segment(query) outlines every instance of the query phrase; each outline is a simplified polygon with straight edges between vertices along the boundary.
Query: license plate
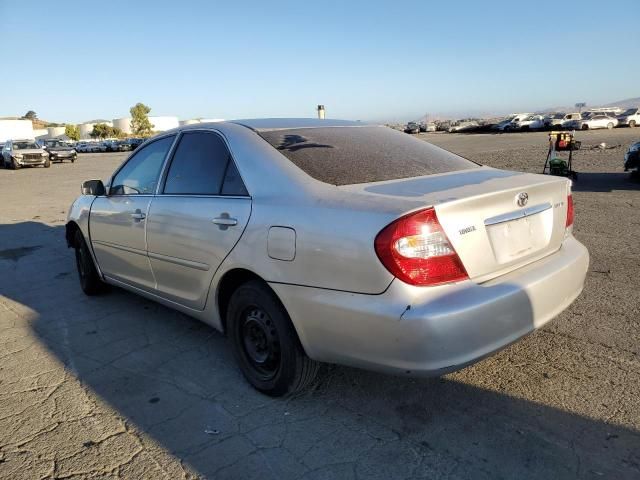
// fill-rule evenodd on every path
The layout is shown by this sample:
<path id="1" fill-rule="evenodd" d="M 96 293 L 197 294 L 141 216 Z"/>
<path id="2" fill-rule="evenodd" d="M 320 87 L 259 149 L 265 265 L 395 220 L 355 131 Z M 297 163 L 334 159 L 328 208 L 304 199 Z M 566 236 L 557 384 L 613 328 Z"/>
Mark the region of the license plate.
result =
<path id="1" fill-rule="evenodd" d="M 546 219 L 544 214 L 538 214 L 519 219 L 488 226 L 487 231 L 496 259 L 500 263 L 507 263 L 516 259 L 529 255 L 542 249 L 549 243 L 552 225 L 552 218 Z"/>

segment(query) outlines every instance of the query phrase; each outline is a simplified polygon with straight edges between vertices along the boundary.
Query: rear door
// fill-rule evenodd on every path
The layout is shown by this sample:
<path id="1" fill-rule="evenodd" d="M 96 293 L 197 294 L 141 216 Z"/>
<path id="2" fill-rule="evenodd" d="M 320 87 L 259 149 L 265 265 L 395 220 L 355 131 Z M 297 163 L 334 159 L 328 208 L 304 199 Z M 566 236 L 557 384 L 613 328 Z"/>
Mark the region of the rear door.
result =
<path id="1" fill-rule="evenodd" d="M 251 201 L 223 137 L 214 131 L 202 130 L 182 133 L 165 175 L 162 191 L 153 201 L 147 221 L 148 254 L 157 284 L 158 292 L 164 297 L 193 309 L 203 309 L 214 273 L 239 239 L 248 221 L 251 210 Z"/>
<path id="2" fill-rule="evenodd" d="M 107 196 L 96 198 L 92 205 L 90 219 L 90 237 L 100 267 L 104 274 L 112 278 L 143 289 L 152 290 L 156 287 L 147 255 L 145 235 L 146 217 L 158 184 L 163 164 L 176 136 L 170 135 L 156 140 L 136 152 L 119 170 L 113 178 Z"/>

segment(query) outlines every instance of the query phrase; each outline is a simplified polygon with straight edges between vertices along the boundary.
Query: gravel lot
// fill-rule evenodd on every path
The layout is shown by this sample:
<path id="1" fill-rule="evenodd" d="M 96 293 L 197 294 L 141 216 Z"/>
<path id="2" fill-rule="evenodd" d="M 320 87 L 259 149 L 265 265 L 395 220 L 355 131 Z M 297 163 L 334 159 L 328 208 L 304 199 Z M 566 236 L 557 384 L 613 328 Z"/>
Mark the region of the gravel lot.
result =
<path id="1" fill-rule="evenodd" d="M 573 305 L 546 328 L 479 364 L 439 379 L 398 378 L 341 367 L 326 367 L 314 389 L 294 399 L 271 399 L 254 392 L 241 377 L 224 338 L 201 323 L 118 289 L 98 298 L 84 297 L 77 281 L 72 251 L 66 248 L 63 234 L 67 208 L 79 191 L 80 180 L 106 177 L 125 158 L 125 154 L 82 154 L 75 164 L 55 164 L 49 169 L 0 170 L 0 373 L 0 478 L 217 478 L 245 479 L 538 478 L 640 478 L 640 185 L 622 171 L 622 157 L 628 145 L 640 137 L 638 128 L 579 133 L 584 146 L 606 142 L 620 147 L 605 151 L 579 150 L 573 164 L 580 173 L 574 195 L 576 213 L 575 234 L 591 251 L 591 265 L 584 293 Z M 490 166 L 535 172 L 541 170 L 546 152 L 546 134 L 539 133 L 495 135 L 421 134 L 429 141 Z"/>

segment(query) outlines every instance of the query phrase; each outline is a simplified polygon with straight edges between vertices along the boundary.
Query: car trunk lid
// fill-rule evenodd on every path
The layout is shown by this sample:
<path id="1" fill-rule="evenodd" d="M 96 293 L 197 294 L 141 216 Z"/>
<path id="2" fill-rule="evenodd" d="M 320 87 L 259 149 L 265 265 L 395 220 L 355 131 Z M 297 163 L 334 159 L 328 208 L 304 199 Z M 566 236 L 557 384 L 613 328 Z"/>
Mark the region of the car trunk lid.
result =
<path id="1" fill-rule="evenodd" d="M 407 201 L 415 211 L 416 200 L 424 207 L 434 207 L 440 224 L 463 263 L 471 279 L 479 283 L 484 282 L 541 258 L 559 249 L 565 236 L 567 208 L 567 180 L 555 177 L 505 171 L 483 167 L 460 172 L 368 184 L 352 185 L 343 188 L 395 199 L 400 207 Z"/>

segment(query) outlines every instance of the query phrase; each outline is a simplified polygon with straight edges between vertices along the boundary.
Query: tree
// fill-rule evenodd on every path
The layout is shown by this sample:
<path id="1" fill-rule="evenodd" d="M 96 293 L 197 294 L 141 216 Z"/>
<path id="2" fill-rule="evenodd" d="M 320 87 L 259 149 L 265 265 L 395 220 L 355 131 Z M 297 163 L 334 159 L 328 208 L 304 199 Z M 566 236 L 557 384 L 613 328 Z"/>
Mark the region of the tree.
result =
<path id="1" fill-rule="evenodd" d="M 65 128 L 65 135 L 70 139 L 77 141 L 80 139 L 79 128 L 75 125 L 66 125 Z"/>
<path id="2" fill-rule="evenodd" d="M 123 133 L 121 129 L 112 127 L 104 123 L 99 123 L 94 125 L 93 129 L 90 135 L 93 138 L 99 138 L 103 139 L 108 138 L 117 138 L 122 137 Z"/>
<path id="3" fill-rule="evenodd" d="M 100 138 L 104 139 L 112 136 L 113 128 L 108 125 L 104 123 L 99 123 L 94 126 L 92 131 L 89 135 L 93 138 Z"/>
<path id="4" fill-rule="evenodd" d="M 137 103 L 135 106 L 131 107 L 130 112 L 132 118 L 131 123 L 131 130 L 134 135 L 143 136 L 147 136 L 151 134 L 154 127 L 149 120 L 148 115 L 151 110 L 149 107 L 141 103 Z"/>
<path id="5" fill-rule="evenodd" d="M 25 119 L 32 120 L 32 121 L 37 119 L 37 115 L 35 111 L 31 110 L 29 110 L 24 116 L 23 118 Z"/>

